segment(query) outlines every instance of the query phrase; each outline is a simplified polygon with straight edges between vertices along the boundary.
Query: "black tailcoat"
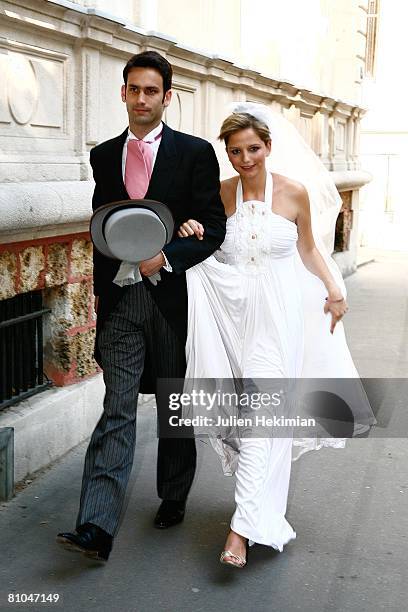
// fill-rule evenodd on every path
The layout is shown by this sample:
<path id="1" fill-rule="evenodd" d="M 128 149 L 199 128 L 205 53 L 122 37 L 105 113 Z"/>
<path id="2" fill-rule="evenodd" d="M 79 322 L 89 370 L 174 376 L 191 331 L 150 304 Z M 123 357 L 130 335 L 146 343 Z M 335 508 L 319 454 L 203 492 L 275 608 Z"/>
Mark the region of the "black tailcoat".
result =
<path id="1" fill-rule="evenodd" d="M 171 274 L 161 269 L 161 281 L 154 287 L 146 277 L 143 281 L 162 313 L 181 341 L 185 343 L 187 328 L 187 296 L 185 271 L 210 256 L 224 242 L 226 219 L 220 195 L 219 168 L 213 147 L 205 140 L 176 131 L 163 124 L 162 136 L 148 190 L 145 197 L 165 203 L 172 211 L 175 221 L 175 232 L 172 240 L 163 250 L 173 270 Z M 95 184 L 92 205 L 94 209 L 111 202 L 130 199 L 125 187 L 122 174 L 122 158 L 123 148 L 128 132 L 127 128 L 120 136 L 102 143 L 91 150 L 90 158 Z M 94 247 L 94 292 L 99 298 L 96 346 L 99 332 L 104 321 L 120 299 L 125 296 L 128 287 L 121 288 L 112 282 L 121 263 L 103 256 Z M 204 238 L 200 242 L 196 237 L 178 238 L 176 233 L 181 223 L 193 217 L 204 226 Z M 141 385 L 141 392 L 154 392 L 154 383 L 149 378 L 149 364 L 147 359 Z M 94 353 L 98 361 L 98 350 Z"/>

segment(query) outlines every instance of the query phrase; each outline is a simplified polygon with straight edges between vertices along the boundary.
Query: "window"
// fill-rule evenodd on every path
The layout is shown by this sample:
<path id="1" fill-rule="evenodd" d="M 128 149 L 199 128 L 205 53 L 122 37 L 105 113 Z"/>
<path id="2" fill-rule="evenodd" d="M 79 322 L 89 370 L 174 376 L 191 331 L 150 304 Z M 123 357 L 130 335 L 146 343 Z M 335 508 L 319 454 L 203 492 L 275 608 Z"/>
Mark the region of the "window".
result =
<path id="1" fill-rule="evenodd" d="M 43 325 L 42 316 L 50 310 L 43 308 L 41 290 L 15 296 L 10 299 L 0 301 L 0 409 L 16 403 L 46 388 L 52 383 L 43 376 Z"/>

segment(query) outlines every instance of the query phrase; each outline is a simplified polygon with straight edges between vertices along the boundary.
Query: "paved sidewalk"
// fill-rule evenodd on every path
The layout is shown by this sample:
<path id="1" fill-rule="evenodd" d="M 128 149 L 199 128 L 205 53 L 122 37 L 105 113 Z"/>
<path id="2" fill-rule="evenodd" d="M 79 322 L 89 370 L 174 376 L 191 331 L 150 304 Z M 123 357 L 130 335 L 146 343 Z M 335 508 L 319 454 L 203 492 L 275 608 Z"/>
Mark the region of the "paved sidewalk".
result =
<path id="1" fill-rule="evenodd" d="M 408 597 L 406 569 L 408 522 L 408 446 L 405 439 L 351 440 L 345 450 L 326 449 L 316 453 L 309 453 L 293 464 L 289 505 L 287 518 L 297 531 L 297 538 L 280 554 L 259 545 L 251 549 L 248 566 L 243 570 L 234 570 L 220 565 L 217 561 L 233 510 L 234 479 L 222 477 L 218 460 L 205 443 L 199 442 L 199 467 L 183 524 L 163 532 L 152 529 L 152 522 L 158 503 L 155 492 L 156 445 L 154 411 L 145 405 L 139 415 L 138 445 L 126 513 L 108 564 L 101 567 L 77 554 L 63 551 L 55 544 L 55 533 L 72 527 L 77 509 L 85 445 L 81 445 L 37 477 L 9 503 L 0 505 L 0 610 L 44 610 L 45 604 L 7 604 L 7 593 L 59 593 L 60 603 L 46 606 L 65 612 L 99 611 L 120 612 L 283 611 L 325 612 L 333 610 L 358 612 L 395 611 L 406 610 Z M 366 265 L 348 280 L 350 311 L 347 320 L 349 342 L 362 376 L 408 376 L 408 258 L 394 255 Z"/>

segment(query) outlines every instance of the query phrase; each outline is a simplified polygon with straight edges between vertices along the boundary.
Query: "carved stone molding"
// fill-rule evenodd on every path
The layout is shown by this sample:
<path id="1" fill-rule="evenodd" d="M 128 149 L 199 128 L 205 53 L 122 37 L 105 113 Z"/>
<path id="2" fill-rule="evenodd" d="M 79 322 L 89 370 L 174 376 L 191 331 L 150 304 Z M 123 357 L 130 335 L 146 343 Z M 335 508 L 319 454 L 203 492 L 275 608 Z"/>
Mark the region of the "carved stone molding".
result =
<path id="1" fill-rule="evenodd" d="M 15 139 L 15 135 L 33 136 L 37 150 L 41 152 L 41 138 L 66 137 L 59 153 L 73 151 L 78 155 L 86 155 L 90 147 L 106 137 L 106 123 L 114 129 L 122 129 L 123 112 L 117 111 L 116 98 L 112 91 L 124 62 L 130 55 L 145 49 L 157 49 L 166 56 L 173 65 L 175 77 L 174 100 L 167 113 L 168 123 L 177 128 L 196 133 L 211 140 L 215 134 L 214 123 L 219 120 L 219 110 L 225 100 L 238 99 L 256 100 L 277 107 L 295 117 L 296 126 L 330 170 L 358 170 L 358 124 L 364 111 L 354 104 L 334 99 L 323 92 L 311 91 L 299 84 L 265 75 L 253 69 L 235 64 L 229 59 L 192 49 L 169 36 L 155 32 L 148 32 L 120 18 L 62 0 L 47 3 L 47 13 L 38 11 L 39 4 L 33 0 L 10 1 L 0 0 L 0 7 L 13 7 L 12 11 L 3 11 L 3 22 L 20 31 L 19 42 L 0 38 L 0 71 L 9 75 L 7 91 L 0 91 L 0 137 L 10 135 L 12 139 L 6 139 L 6 150 L 19 151 L 24 150 L 24 143 Z M 41 42 L 41 48 L 20 41 L 26 36 L 27 24 Z M 79 172 L 80 178 L 87 178 L 87 170 L 81 166 Z M 100 85 L 113 76 L 108 88 L 102 89 Z M 62 54 L 60 48 L 68 49 Z"/>
<path id="2" fill-rule="evenodd" d="M 37 77 L 33 68 L 33 64 L 25 57 L 17 54 L 10 57 L 8 69 L 8 86 L 7 97 L 8 105 L 11 115 L 15 122 L 21 125 L 28 124 L 32 118 L 37 108 L 38 102 L 38 91 L 39 89 Z"/>
<path id="3" fill-rule="evenodd" d="M 167 107 L 164 118 L 166 122 L 174 129 L 184 131 L 188 133 L 195 133 L 195 110 L 196 88 L 188 86 L 180 82 L 176 81 L 173 84 L 173 88 L 172 101 L 169 107 Z"/>
<path id="4" fill-rule="evenodd" d="M 12 40 L 2 39 L 0 43 L 0 68 L 3 84 L 0 96 L 0 135 L 5 130 L 37 138 L 46 137 L 65 131 L 65 121 L 64 110 L 66 106 L 65 64 L 67 56 L 53 52 L 49 49 L 37 47 Z"/>
<path id="5" fill-rule="evenodd" d="M 46 182 L 7 184 L 0 186 L 0 216 L 1 220 L 0 237 L 0 244 L 39 238 L 45 236 L 52 236 L 88 230 L 91 213 L 91 203 L 93 188 L 93 181 L 79 181 L 61 182 Z"/>
<path id="6" fill-rule="evenodd" d="M 95 50 L 88 50 L 85 56 L 85 99 L 86 111 L 85 115 L 86 145 L 96 145 L 99 141 L 98 118 L 100 90 L 99 83 L 100 85 L 99 73 L 100 67 L 99 56 L 99 52 Z"/>

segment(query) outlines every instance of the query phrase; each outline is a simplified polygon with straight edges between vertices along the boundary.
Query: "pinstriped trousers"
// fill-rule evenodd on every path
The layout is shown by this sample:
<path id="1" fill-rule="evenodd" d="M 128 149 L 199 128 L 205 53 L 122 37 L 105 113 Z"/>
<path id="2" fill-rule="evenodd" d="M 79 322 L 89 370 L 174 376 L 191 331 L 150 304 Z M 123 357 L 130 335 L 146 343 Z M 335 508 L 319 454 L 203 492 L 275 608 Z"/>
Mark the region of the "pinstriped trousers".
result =
<path id="1" fill-rule="evenodd" d="M 185 377 L 184 347 L 166 321 L 144 284 L 140 282 L 130 287 L 105 322 L 98 336 L 98 347 L 100 351 L 105 386 L 104 411 L 93 433 L 86 453 L 77 526 L 89 522 L 100 527 L 113 536 L 117 531 L 133 462 L 136 438 L 136 411 L 140 380 L 146 356 L 153 367 L 153 377 Z M 161 438 L 159 442 L 157 472 L 157 484 L 158 494 L 162 499 L 185 500 L 193 481 L 196 464 L 196 451 L 194 438 Z"/>

